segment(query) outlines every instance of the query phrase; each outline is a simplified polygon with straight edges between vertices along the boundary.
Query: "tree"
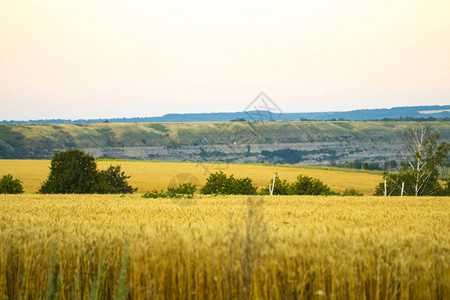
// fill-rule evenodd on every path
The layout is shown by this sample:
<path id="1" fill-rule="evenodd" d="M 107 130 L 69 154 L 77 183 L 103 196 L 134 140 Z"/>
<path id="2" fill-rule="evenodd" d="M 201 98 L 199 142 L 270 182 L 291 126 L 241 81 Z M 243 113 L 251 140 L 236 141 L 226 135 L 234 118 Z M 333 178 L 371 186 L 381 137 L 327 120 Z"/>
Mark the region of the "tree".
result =
<path id="1" fill-rule="evenodd" d="M 94 192 L 107 194 L 128 193 L 134 193 L 137 189 L 129 185 L 127 181 L 131 176 L 126 176 L 124 172 L 121 172 L 121 166 L 109 166 L 109 168 L 105 170 L 99 171 L 99 182 Z"/>
<path id="2" fill-rule="evenodd" d="M 331 193 L 330 188 L 317 178 L 310 177 L 305 175 L 299 175 L 296 182 L 292 183 L 290 189 L 290 194 L 295 195 L 330 195 Z"/>
<path id="3" fill-rule="evenodd" d="M 417 196 L 425 194 L 435 194 L 440 186 L 437 180 L 439 175 L 438 167 L 442 165 L 447 156 L 449 148 L 449 146 L 445 141 L 438 146 L 437 142 L 440 138 L 439 134 L 431 135 L 429 126 L 422 126 L 417 129 L 409 129 L 406 135 L 407 137 L 406 153 L 410 155 L 405 160 L 408 164 L 413 177 L 414 194 Z"/>
<path id="4" fill-rule="evenodd" d="M 0 194 L 21 194 L 25 191 L 23 189 L 22 183 L 19 179 L 15 179 L 14 180 L 13 175 L 9 174 L 3 176 L 0 180 Z"/>
<path id="5" fill-rule="evenodd" d="M 362 169 L 363 165 L 363 162 L 361 160 L 357 159 L 355 160 L 354 160 L 353 164 L 353 168 L 358 169 Z"/>
<path id="6" fill-rule="evenodd" d="M 439 167 L 443 166 L 448 154 L 449 149 L 449 145 L 445 142 L 438 144 L 440 137 L 438 133 L 433 135 L 430 132 L 430 126 L 420 126 L 419 128 L 411 129 L 406 132 L 406 144 L 404 152 L 401 155 L 403 160 L 402 167 L 397 174 L 390 174 L 385 171 L 384 178 L 386 180 L 387 192 L 388 195 L 400 195 L 403 185 L 404 195 L 424 196 L 425 195 L 441 195 L 445 194 L 445 190 L 438 181 L 439 173 Z M 384 195 L 384 183 L 380 183 L 376 188 L 375 195 Z"/>
<path id="7" fill-rule="evenodd" d="M 83 150 L 73 149 L 55 152 L 51 162 L 50 173 L 48 179 L 44 182 L 39 191 L 41 193 L 45 194 L 68 193 L 84 194 L 85 193 L 95 193 L 97 188 L 98 188 L 99 176 L 95 159 L 92 154 L 85 153 Z"/>
<path id="8" fill-rule="evenodd" d="M 120 166 L 111 166 L 106 170 L 98 171 L 96 162 L 92 154 L 89 154 L 82 150 L 76 149 L 55 152 L 51 162 L 50 173 L 47 180 L 41 186 L 39 192 L 45 194 L 54 194 L 58 193 L 69 194 L 114 193 L 131 193 L 136 190 L 129 185 L 127 181 L 129 177 L 122 172 Z"/>
<path id="9" fill-rule="evenodd" d="M 386 170 L 390 168 L 395 168 L 393 169 L 397 168 L 397 161 L 395 160 L 391 160 L 389 161 L 385 161 L 384 164 L 384 170 Z"/>

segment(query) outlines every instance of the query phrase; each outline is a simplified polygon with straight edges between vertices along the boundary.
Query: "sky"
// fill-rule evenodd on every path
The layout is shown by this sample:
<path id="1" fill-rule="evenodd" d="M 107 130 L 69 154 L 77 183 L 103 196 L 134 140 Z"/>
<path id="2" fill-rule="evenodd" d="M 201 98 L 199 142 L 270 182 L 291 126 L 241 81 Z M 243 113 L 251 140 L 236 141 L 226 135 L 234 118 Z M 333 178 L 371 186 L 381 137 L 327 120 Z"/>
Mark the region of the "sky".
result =
<path id="1" fill-rule="evenodd" d="M 243 111 L 262 90 L 285 112 L 339 111 L 356 109 L 422 105 L 450 105 L 450 0 L 315 0 L 231 0 L 225 1 L 203 0 L 1 0 L 0 5 L 0 120 L 105 118 L 159 116 L 167 113 L 220 112 Z"/>

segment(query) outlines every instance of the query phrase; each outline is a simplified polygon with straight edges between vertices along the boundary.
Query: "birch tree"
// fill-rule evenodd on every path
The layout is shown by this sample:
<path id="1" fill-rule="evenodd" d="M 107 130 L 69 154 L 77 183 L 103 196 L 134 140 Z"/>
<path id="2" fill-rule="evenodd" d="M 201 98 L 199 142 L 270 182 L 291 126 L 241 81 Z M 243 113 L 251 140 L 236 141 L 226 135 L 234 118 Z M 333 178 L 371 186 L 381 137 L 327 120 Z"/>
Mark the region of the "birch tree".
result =
<path id="1" fill-rule="evenodd" d="M 387 184 L 387 195 L 400 195 L 404 184 L 404 194 L 411 196 L 438 195 L 442 195 L 446 192 L 439 182 L 439 168 L 443 166 L 444 162 L 447 158 L 449 148 L 449 144 L 445 141 L 439 144 L 440 134 L 431 134 L 431 128 L 427 125 L 422 125 L 414 129 L 409 129 L 406 133 L 406 144 L 403 151 L 400 154 L 403 161 L 403 166 L 397 174 L 385 172 L 384 178 Z M 376 188 L 375 195 L 384 195 L 384 183 L 380 183 Z"/>
<path id="2" fill-rule="evenodd" d="M 439 170 L 447 156 L 449 146 L 445 141 L 438 145 L 438 141 L 440 137 L 438 133 L 433 135 L 430 132 L 430 127 L 426 125 L 415 129 L 408 130 L 406 134 L 407 142 L 405 149 L 405 153 L 402 154 L 403 160 L 407 163 L 412 176 L 413 182 L 411 182 L 415 196 L 424 195 L 424 193 L 433 195 L 440 186 L 438 182 Z"/>

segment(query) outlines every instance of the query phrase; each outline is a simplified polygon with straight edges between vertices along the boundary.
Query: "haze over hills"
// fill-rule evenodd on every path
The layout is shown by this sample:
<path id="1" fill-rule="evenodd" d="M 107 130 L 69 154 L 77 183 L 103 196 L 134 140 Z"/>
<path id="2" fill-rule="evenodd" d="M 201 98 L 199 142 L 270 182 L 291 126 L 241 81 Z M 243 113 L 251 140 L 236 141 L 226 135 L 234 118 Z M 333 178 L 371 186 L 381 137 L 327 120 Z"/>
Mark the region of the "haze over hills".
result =
<path id="1" fill-rule="evenodd" d="M 1 124 L 15 123 L 30 124 L 47 124 L 70 123 L 101 123 L 106 121 L 111 122 L 116 122 L 131 123 L 140 122 L 144 123 L 149 122 L 225 122 L 233 120 L 242 119 L 249 121 L 265 120 L 276 121 L 301 121 L 314 120 L 318 121 L 337 120 L 362 121 L 369 120 L 397 119 L 416 118 L 450 118 L 450 105 L 439 106 L 438 104 L 431 106 L 421 106 L 399 107 L 376 109 L 364 109 L 347 111 L 313 112 L 298 113 L 264 110 L 253 110 L 237 112 L 196 113 L 174 114 L 167 114 L 157 117 L 150 117 L 95 119 L 79 119 L 75 120 L 65 119 L 31 120 L 26 121 L 10 120 L 6 120 L 0 121 Z"/>

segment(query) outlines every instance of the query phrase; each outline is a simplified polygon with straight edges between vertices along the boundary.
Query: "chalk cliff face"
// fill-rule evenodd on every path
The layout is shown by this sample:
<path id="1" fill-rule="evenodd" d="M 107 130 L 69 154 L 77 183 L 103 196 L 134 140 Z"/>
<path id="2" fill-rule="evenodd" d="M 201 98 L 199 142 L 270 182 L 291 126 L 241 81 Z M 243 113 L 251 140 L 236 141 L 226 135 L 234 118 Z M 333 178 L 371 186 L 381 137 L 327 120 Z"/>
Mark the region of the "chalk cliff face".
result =
<path id="1" fill-rule="evenodd" d="M 355 142 L 353 143 L 331 142 L 306 142 L 304 143 L 253 144 L 240 145 L 232 148 L 227 145 L 184 145 L 175 149 L 164 146 L 145 146 L 90 148 L 85 148 L 85 150 L 91 153 L 97 158 L 108 158 L 138 160 L 173 161 L 192 161 L 203 162 L 212 161 L 242 163 L 273 163 L 311 165 L 330 165 L 332 162 L 341 163 L 358 159 L 366 161 L 374 161 L 382 162 L 388 160 L 398 160 L 398 149 L 397 145 L 388 143 L 373 143 L 367 144 Z M 292 155 L 283 155 L 286 149 L 294 151 Z"/>
<path id="2" fill-rule="evenodd" d="M 398 159 L 397 155 L 404 143 L 404 132 L 409 128 L 416 127 L 423 123 L 399 121 L 392 122 L 376 121 L 366 122 L 336 121 L 326 122 L 227 122 L 215 123 L 209 122 L 197 123 L 119 123 L 79 124 L 16 124 L 0 125 L 0 158 L 50 158 L 55 150 L 71 148 L 81 148 L 93 153 L 96 158 L 108 158 L 171 161 L 215 161 L 285 163 L 318 165 L 355 160 L 380 161 Z M 435 121 L 430 123 L 434 132 L 439 132 L 442 140 L 450 141 L 450 122 Z"/>

